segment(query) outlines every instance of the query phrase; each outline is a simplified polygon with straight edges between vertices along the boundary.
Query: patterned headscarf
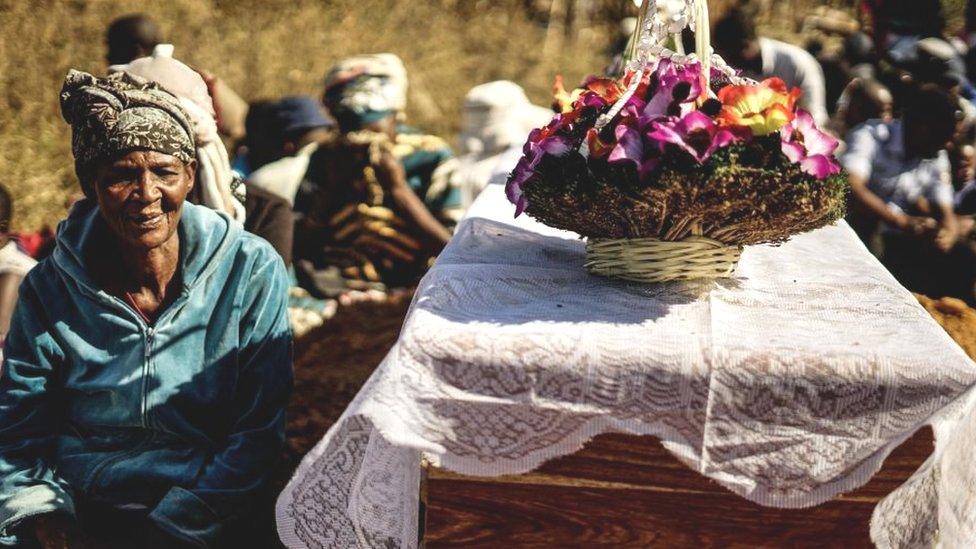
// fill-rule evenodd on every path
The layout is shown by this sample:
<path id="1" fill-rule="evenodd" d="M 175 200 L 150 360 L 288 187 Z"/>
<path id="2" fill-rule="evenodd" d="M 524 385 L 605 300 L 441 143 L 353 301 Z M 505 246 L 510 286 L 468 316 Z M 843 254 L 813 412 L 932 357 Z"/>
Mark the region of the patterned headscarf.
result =
<path id="1" fill-rule="evenodd" d="M 187 163 L 196 158 L 192 126 L 185 111 L 174 96 L 157 85 L 125 73 L 118 73 L 105 78 L 99 78 L 87 73 L 71 70 L 66 77 L 60 96 L 62 116 L 72 127 L 72 149 L 75 159 L 76 172 L 85 192 L 90 195 L 96 169 L 101 163 L 133 150 L 151 150 L 171 155 Z"/>

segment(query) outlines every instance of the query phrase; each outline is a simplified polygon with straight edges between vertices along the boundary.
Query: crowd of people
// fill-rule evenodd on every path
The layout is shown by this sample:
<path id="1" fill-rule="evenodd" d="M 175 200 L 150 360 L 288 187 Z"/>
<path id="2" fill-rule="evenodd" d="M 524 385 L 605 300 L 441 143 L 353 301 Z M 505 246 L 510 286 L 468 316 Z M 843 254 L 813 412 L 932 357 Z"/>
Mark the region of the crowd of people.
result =
<path id="1" fill-rule="evenodd" d="M 284 439 L 284 411 L 291 385 L 292 338 L 288 309 L 325 310 L 327 300 L 356 291 L 407 287 L 417 282 L 449 240 L 455 224 L 485 186 L 505 181 L 530 130 L 549 121 L 553 110 L 533 105 L 515 82 L 497 81 L 475 86 L 465 98 L 457 155 L 446 140 L 407 125 L 408 73 L 394 54 L 364 54 L 341 60 L 325 75 L 320 96 L 292 96 L 245 103 L 219 76 L 181 62 L 149 16 L 135 15 L 115 20 L 107 31 L 108 63 L 104 76 L 70 71 L 60 95 L 63 118 L 70 126 L 79 193 L 58 231 L 16 237 L 9 230 L 14 203 L 0 187 L 0 336 L 4 341 L 0 391 L 0 545 L 72 547 L 86 539 L 121 546 L 238 546 L 271 518 L 255 521 L 253 501 L 267 496 L 268 474 Z M 803 107 L 844 141 L 841 159 L 852 185 L 848 222 L 895 276 L 912 291 L 976 302 L 976 87 L 976 1 L 970 1 L 964 34 L 948 36 L 937 0 L 868 0 L 860 20 L 827 14 L 813 20 L 817 38 L 798 46 L 758 35 L 752 3 L 743 0 L 714 24 L 714 47 L 728 62 L 756 80 L 774 76 L 803 91 Z"/>

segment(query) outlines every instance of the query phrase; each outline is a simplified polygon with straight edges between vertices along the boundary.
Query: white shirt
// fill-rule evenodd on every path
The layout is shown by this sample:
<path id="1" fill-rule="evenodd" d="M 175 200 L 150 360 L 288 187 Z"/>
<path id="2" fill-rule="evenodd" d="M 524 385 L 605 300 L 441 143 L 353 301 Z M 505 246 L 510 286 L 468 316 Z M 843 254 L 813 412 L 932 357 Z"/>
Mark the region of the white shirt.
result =
<path id="1" fill-rule="evenodd" d="M 308 169 L 311 156 L 318 148 L 318 143 L 310 143 L 302 148 L 293 156 L 285 157 L 265 165 L 252 173 L 247 179 L 248 184 L 256 186 L 283 198 L 292 206 L 299 187 Z"/>
<path id="2" fill-rule="evenodd" d="M 457 180 L 462 191 L 464 209 L 468 209 L 480 193 L 488 184 L 505 184 L 510 174 L 522 156 L 522 145 L 518 144 L 493 155 L 470 154 L 461 157 L 459 167 L 453 177 Z"/>
<path id="3" fill-rule="evenodd" d="M 13 241 L 10 241 L 0 249 L 0 274 L 14 274 L 23 277 L 37 264 L 37 261 L 21 251 Z"/>
<path id="4" fill-rule="evenodd" d="M 800 88 L 803 92 L 798 105 L 809 111 L 818 125 L 823 127 L 829 120 L 826 105 L 825 75 L 819 63 L 810 53 L 799 47 L 772 39 L 760 38 L 759 42 L 762 61 L 762 72 L 765 77 L 779 77 L 790 87 Z"/>
<path id="5" fill-rule="evenodd" d="M 899 119 L 888 123 L 873 119 L 850 131 L 847 140 L 848 147 L 840 161 L 850 174 L 868 179 L 868 189 L 885 201 L 892 210 L 898 212 L 908 212 L 922 197 L 934 204 L 952 207 L 954 200 L 949 159 L 946 151 L 940 151 L 934 159 L 911 159 L 905 156 L 902 123 Z"/>

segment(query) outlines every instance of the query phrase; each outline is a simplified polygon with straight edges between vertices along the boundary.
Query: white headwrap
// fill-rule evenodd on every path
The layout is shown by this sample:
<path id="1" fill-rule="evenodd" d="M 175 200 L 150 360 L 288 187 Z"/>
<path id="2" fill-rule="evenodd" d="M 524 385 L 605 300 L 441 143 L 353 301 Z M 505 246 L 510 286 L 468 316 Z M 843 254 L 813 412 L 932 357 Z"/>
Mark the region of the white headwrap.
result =
<path id="1" fill-rule="evenodd" d="M 520 149 L 532 129 L 547 125 L 554 115 L 553 110 L 531 104 L 521 86 L 509 81 L 496 81 L 473 87 L 465 97 L 462 118 L 462 126 L 459 138 L 459 165 L 453 176 L 453 184 L 461 189 L 463 207 L 467 208 L 489 182 L 506 156 L 505 152 L 512 148 Z"/>

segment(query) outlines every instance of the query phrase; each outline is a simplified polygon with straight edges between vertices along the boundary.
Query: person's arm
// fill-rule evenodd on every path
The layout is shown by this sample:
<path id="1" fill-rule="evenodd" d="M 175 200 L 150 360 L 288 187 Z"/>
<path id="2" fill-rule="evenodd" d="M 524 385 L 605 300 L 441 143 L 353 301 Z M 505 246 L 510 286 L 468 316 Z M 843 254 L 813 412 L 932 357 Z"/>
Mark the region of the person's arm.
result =
<path id="1" fill-rule="evenodd" d="M 44 310 L 36 293 L 28 282 L 23 285 L 13 316 L 12 328 L 7 337 L 4 362 L 0 370 L 0 545 L 15 545 L 23 543 L 25 537 L 60 539 L 69 536 L 65 524 L 70 524 L 74 516 L 74 505 L 69 486 L 58 474 L 53 462 L 53 452 L 62 416 L 60 389 L 61 368 L 64 362 L 63 352 L 51 334 Z M 44 520 L 42 516 L 59 516 L 68 520 Z"/>
<path id="2" fill-rule="evenodd" d="M 19 289 L 24 277 L 19 274 L 10 272 L 0 275 L 0 349 L 10 329 L 13 312 L 18 300 Z"/>
<path id="3" fill-rule="evenodd" d="M 287 312 L 288 279 L 282 260 L 269 248 L 262 250 L 260 264 L 243 282 L 241 303 L 239 373 L 233 405 L 237 418 L 224 441 L 192 485 L 173 487 L 150 513 L 149 518 L 159 529 L 176 538 L 200 546 L 212 546 L 220 536 L 225 522 L 248 512 L 254 500 L 266 486 L 271 470 L 284 443 L 285 411 L 292 385 L 292 338 Z"/>
<path id="4" fill-rule="evenodd" d="M 961 234 L 961 226 L 959 218 L 953 211 L 951 204 L 940 204 L 938 207 L 940 211 L 939 228 L 934 237 L 934 242 L 937 248 L 944 253 L 950 252 L 955 246 L 958 241 Z"/>
<path id="5" fill-rule="evenodd" d="M 868 188 L 867 179 L 860 175 L 851 173 L 849 177 L 852 196 L 861 209 L 873 217 L 897 229 L 913 232 L 912 219 L 904 213 L 894 211 L 878 196 Z"/>
<path id="6" fill-rule="evenodd" d="M 951 181 L 951 167 L 947 154 L 939 154 L 936 164 L 938 171 L 939 182 L 935 187 L 932 194 L 933 206 L 938 212 L 937 217 L 940 225 L 934 235 L 934 243 L 937 248 L 944 253 L 948 253 L 954 248 L 962 233 L 961 221 L 954 211 L 954 202 L 953 189 Z"/>
<path id="7" fill-rule="evenodd" d="M 397 208 L 397 212 L 403 216 L 406 221 L 419 229 L 427 245 L 437 251 L 444 247 L 450 238 L 450 233 L 430 212 L 421 200 L 408 185 L 404 168 L 392 154 L 384 154 L 376 173 L 381 184 L 390 195 Z"/>
<path id="8" fill-rule="evenodd" d="M 878 143 L 874 135 L 875 127 L 869 124 L 863 124 L 848 133 L 847 138 L 848 147 L 841 159 L 842 164 L 848 175 L 854 207 L 865 214 L 898 229 L 917 234 L 933 229 L 936 222 L 929 218 L 913 217 L 889 208 L 885 201 L 871 190 L 868 185 L 872 173 L 875 157 L 878 153 Z"/>

